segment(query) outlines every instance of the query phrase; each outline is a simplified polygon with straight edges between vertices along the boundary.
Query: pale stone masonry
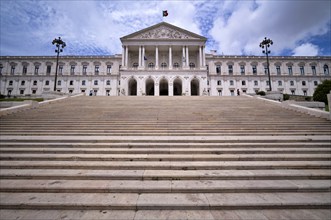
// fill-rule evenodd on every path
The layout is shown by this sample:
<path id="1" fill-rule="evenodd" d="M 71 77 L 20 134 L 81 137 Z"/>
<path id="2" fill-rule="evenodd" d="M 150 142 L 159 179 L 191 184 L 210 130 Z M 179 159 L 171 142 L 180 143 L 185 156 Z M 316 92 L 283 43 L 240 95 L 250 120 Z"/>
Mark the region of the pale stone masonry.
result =
<path id="1" fill-rule="evenodd" d="M 254 93 L 258 91 L 267 91 L 269 87 L 268 77 L 266 73 L 266 58 L 262 56 L 221 56 L 214 53 L 206 53 L 205 45 L 207 38 L 164 22 L 155 25 L 121 38 L 123 50 L 121 54 L 106 56 L 61 56 L 58 69 L 57 90 L 66 93 L 83 93 L 101 96 L 126 96 L 130 95 L 173 96 L 179 95 L 192 96 L 236 96 L 238 88 L 241 93 Z M 18 96 L 37 96 L 46 91 L 52 91 L 54 86 L 54 78 L 56 66 L 56 56 L 0 56 L 0 93 L 5 95 Z M 290 94 L 311 96 L 319 83 L 326 79 L 330 79 L 331 56 L 303 57 L 293 57 L 271 56 L 270 61 L 270 69 L 272 90 Z"/>

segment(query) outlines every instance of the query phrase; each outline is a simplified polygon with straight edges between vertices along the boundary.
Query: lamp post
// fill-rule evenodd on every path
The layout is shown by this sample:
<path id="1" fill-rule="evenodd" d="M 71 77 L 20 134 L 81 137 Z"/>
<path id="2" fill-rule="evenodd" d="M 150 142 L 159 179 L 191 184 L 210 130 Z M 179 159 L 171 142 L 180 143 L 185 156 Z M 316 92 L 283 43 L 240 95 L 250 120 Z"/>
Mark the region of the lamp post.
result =
<path id="1" fill-rule="evenodd" d="M 269 83 L 269 90 L 272 91 L 270 75 L 269 64 L 269 59 L 268 55 L 270 52 L 271 51 L 267 49 L 273 44 L 273 41 L 272 40 L 265 37 L 263 41 L 261 42 L 259 46 L 263 49 L 262 52 L 266 54 L 267 62 L 267 67 Z"/>
<path id="2" fill-rule="evenodd" d="M 57 53 L 56 68 L 55 77 L 54 87 L 54 91 L 56 91 L 57 80 L 58 64 L 59 56 L 60 52 L 63 52 L 63 48 L 67 45 L 66 44 L 61 38 L 60 36 L 57 40 L 56 37 L 52 42 L 53 46 L 55 43 L 56 48 L 55 52 Z M 59 48 L 62 47 L 62 49 Z"/>

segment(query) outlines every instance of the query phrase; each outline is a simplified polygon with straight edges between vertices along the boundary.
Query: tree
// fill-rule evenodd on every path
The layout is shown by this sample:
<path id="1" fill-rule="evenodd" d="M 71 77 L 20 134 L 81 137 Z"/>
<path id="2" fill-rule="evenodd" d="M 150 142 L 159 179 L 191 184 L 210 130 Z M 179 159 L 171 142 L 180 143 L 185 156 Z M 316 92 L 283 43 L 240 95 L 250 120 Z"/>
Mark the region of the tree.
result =
<path id="1" fill-rule="evenodd" d="M 327 94 L 329 94 L 331 89 L 331 80 L 325 80 L 320 84 L 319 84 L 315 90 L 314 94 L 313 95 L 313 100 L 316 101 L 324 102 L 327 106 Z"/>

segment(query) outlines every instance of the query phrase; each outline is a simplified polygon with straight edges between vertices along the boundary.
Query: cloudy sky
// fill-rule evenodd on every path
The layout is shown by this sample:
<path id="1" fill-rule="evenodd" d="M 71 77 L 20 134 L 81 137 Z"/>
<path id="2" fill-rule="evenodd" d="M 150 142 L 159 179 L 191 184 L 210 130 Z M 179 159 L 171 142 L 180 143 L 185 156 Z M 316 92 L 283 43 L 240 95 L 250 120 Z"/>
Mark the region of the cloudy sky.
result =
<path id="1" fill-rule="evenodd" d="M 163 21 L 204 36 L 208 38 L 206 51 L 216 49 L 218 54 L 231 55 L 261 55 L 259 44 L 265 36 L 271 38 L 274 43 L 271 55 L 300 56 L 331 55 L 331 35 L 330 31 L 331 19 L 331 0 L 264 0 L 260 1 L 240 0 L 225 1 L 221 0 L 190 0 L 182 1 L 166 0 L 162 1 L 138 0 L 101 1 L 77 0 L 47 0 L 42 1 L 32 0 L 0 0 L 0 55 L 54 55 L 54 47 L 50 42 L 56 37 L 61 36 L 67 44 L 63 55 L 111 55 L 121 53 L 121 44 L 119 38 Z M 168 10 L 168 17 L 162 17 L 162 10 Z"/>

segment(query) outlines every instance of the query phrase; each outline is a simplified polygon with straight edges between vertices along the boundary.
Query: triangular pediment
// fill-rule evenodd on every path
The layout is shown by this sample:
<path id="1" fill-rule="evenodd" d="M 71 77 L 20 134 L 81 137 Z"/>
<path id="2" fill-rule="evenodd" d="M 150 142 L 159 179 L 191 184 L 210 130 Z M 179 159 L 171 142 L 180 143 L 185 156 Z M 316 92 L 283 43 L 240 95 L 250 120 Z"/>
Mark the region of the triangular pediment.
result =
<path id="1" fill-rule="evenodd" d="M 206 40 L 206 38 L 189 31 L 180 28 L 165 22 L 161 22 L 161 23 L 155 25 L 137 32 L 131 34 L 123 37 L 122 36 L 121 40 L 140 40 L 144 39 L 148 40 L 153 39 L 161 40 L 165 39 L 180 40 Z"/>

